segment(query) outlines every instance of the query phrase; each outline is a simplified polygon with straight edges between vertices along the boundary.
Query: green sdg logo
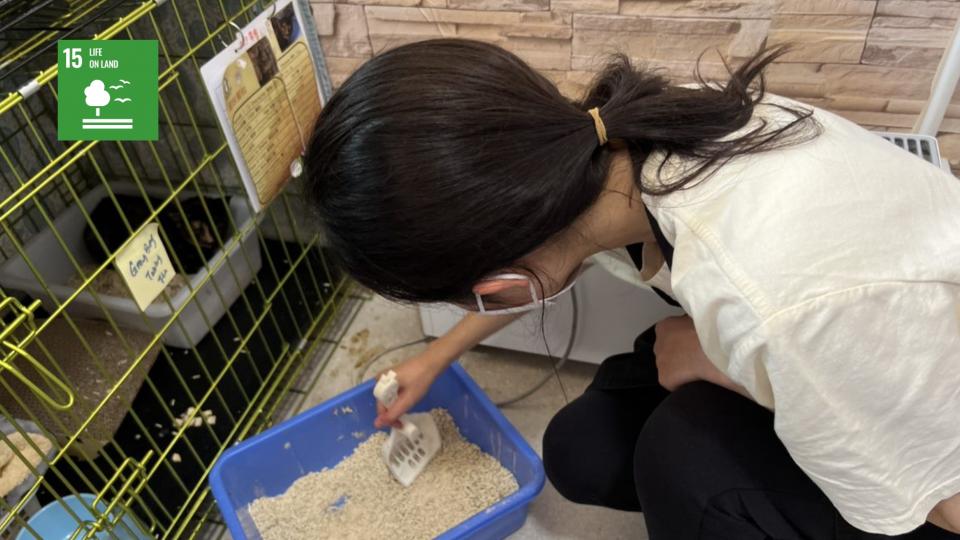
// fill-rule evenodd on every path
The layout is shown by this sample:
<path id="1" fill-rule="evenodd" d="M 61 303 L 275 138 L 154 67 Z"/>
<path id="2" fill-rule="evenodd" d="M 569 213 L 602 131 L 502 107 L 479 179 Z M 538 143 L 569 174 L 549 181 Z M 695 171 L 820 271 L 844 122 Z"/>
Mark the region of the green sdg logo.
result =
<path id="1" fill-rule="evenodd" d="M 75 140 L 158 140 L 158 45 L 156 40 L 63 40 L 58 42 L 58 139 L 66 141 Z"/>

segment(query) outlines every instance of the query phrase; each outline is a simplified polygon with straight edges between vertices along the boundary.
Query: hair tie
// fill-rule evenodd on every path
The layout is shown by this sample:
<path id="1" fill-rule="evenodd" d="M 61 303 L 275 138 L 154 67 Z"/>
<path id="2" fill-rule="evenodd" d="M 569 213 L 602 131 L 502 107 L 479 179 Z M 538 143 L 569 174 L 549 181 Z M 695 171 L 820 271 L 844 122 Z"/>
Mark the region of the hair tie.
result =
<path id="1" fill-rule="evenodd" d="M 602 146 L 606 144 L 608 140 L 607 137 L 606 128 L 600 115 L 599 109 L 595 107 L 587 111 L 593 118 L 595 129 L 599 143 Z"/>

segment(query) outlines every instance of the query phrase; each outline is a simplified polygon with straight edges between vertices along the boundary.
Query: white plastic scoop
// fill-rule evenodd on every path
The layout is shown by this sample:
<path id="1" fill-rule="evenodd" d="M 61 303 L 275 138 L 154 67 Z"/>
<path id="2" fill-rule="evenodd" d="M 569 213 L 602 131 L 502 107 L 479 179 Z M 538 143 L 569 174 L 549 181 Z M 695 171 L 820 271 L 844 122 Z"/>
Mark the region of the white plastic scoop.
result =
<path id="1" fill-rule="evenodd" d="M 441 448 L 441 439 L 437 426 L 430 413 L 408 413 L 399 418 L 402 428 L 392 428 L 388 439 L 384 444 L 382 451 L 383 459 L 392 475 L 405 487 L 409 487 Z M 380 377 L 373 390 L 375 398 L 386 407 L 390 407 L 396 401 L 399 387 L 395 372 L 391 370 Z"/>

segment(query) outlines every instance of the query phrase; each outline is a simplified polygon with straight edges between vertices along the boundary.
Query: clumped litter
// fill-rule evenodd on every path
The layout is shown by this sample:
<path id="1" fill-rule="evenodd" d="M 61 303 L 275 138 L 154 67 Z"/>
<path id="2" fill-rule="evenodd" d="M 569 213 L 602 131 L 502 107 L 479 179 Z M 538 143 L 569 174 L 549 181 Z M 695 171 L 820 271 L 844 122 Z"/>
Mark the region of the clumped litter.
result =
<path id="1" fill-rule="evenodd" d="M 431 412 L 438 426 L 443 444 L 442 448 L 410 488 L 405 488 L 393 479 L 382 459 L 381 449 L 388 435 L 380 430 L 359 445 L 351 455 L 332 468 L 302 476 L 282 496 L 257 498 L 249 507 L 251 516 L 264 540 L 332 539 L 343 540 L 384 540 L 433 538 L 516 491 L 518 487 L 516 479 L 494 458 L 463 438 L 448 411 L 434 408 Z"/>

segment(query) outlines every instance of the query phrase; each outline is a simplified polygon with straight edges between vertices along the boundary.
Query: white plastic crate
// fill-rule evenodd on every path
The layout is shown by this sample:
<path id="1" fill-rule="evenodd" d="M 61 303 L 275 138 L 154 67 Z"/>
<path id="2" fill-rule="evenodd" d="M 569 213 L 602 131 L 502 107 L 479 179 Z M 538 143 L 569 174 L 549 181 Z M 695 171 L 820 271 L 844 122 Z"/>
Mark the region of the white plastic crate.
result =
<path id="1" fill-rule="evenodd" d="M 190 287 L 182 287 L 168 302 L 154 302 L 142 314 L 132 299 L 98 294 L 102 309 L 86 290 L 67 306 L 67 312 L 73 316 L 104 320 L 106 308 L 119 326 L 156 334 L 186 301 L 192 289 L 200 289 L 163 336 L 163 343 L 175 347 L 188 348 L 197 344 L 209 331 L 204 315 L 211 326 L 217 322 L 258 272 L 262 263 L 259 243 L 250 224 L 255 219 L 242 197 L 231 197 L 229 204 L 234 223 L 240 231 L 245 231 L 241 239 L 233 230 L 224 247 L 210 258 L 207 267 L 216 269 L 211 281 L 215 281 L 223 300 L 210 281 L 201 286 L 208 273 L 206 267 L 186 277 Z M 4 288 L 20 290 L 42 300 L 45 309 L 52 311 L 76 291 L 68 283 L 76 272 L 65 251 L 49 228 L 33 236 L 24 247 L 26 255 L 40 274 L 56 301 L 47 294 L 22 257 L 18 256 L 7 261 L 0 269 L 0 283 Z M 54 225 L 70 252 L 81 266 L 94 262 L 82 240 L 86 221 L 78 206 L 73 205 L 56 217 Z M 81 202 L 89 214 L 107 194 L 107 188 L 101 184 L 81 198 Z M 110 190 L 116 194 L 135 195 L 140 193 L 138 186 L 124 183 L 110 183 Z M 145 191 L 151 196 L 161 197 L 170 194 L 165 189 Z"/>

